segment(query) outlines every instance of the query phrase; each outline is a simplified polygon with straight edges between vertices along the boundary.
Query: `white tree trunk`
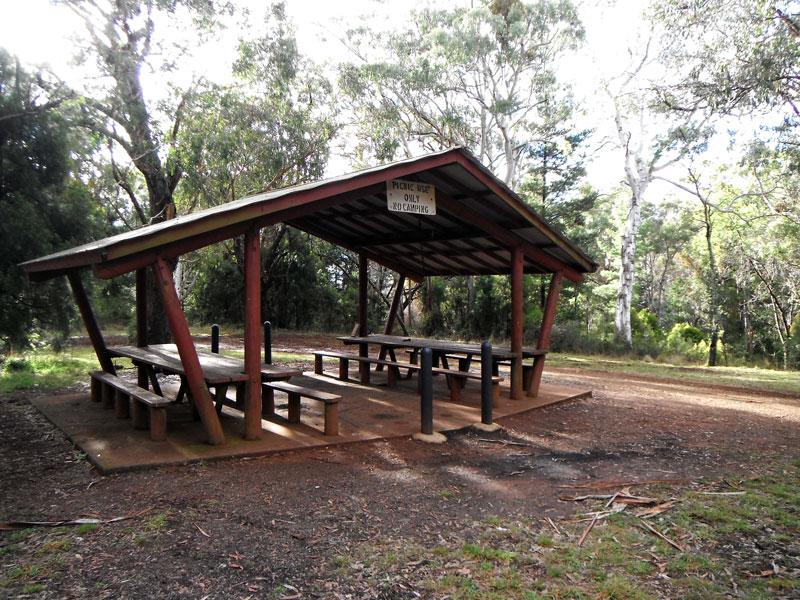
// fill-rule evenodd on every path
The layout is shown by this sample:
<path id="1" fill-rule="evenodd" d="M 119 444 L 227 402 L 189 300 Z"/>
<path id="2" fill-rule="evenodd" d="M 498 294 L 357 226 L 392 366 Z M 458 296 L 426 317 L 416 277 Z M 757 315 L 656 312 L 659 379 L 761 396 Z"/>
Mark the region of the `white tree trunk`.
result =
<path id="1" fill-rule="evenodd" d="M 616 337 L 628 347 L 632 347 L 631 316 L 632 299 L 635 274 L 635 262 L 636 240 L 641 222 L 641 205 L 639 194 L 633 192 L 631 196 L 628 215 L 622 239 L 621 252 L 621 262 L 616 305 L 615 328 Z"/>

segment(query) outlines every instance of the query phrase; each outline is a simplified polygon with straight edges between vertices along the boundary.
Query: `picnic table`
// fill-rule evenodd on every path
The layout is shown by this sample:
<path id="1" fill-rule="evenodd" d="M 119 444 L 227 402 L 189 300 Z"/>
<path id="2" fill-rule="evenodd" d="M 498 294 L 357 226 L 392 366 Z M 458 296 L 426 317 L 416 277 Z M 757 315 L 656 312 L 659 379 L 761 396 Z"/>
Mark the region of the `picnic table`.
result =
<path id="1" fill-rule="evenodd" d="M 154 391 L 159 395 L 163 395 L 156 377 L 156 372 L 181 376 L 181 384 L 176 401 L 180 401 L 186 390 L 184 369 L 176 345 L 172 344 L 158 344 L 145 346 L 109 346 L 108 350 L 112 356 L 125 357 L 131 359 L 134 364 L 145 368 Z M 214 389 L 219 409 L 224 401 L 228 386 L 232 384 L 237 387 L 237 399 L 241 396 L 248 377 L 244 370 L 244 361 L 238 358 L 222 356 L 214 353 L 198 350 L 198 356 L 206 384 Z M 283 381 L 302 374 L 301 369 L 277 366 L 262 362 L 261 367 L 262 382 Z M 237 400 L 237 405 L 241 404 L 241 400 Z"/>
<path id="2" fill-rule="evenodd" d="M 457 357 L 458 361 L 457 371 L 468 372 L 474 356 L 480 358 L 481 348 L 479 344 L 424 338 L 378 334 L 372 334 L 365 336 L 344 336 L 337 338 L 346 345 L 359 345 L 362 350 L 361 354 L 366 354 L 366 349 L 370 344 L 380 347 L 380 359 L 388 353 L 393 361 L 397 361 L 395 354 L 396 349 L 411 349 L 411 361 L 415 362 L 420 351 L 426 347 L 431 349 L 434 366 L 441 364 L 444 369 L 450 369 L 447 357 Z M 498 363 L 511 363 L 516 360 L 522 361 L 526 358 L 535 358 L 544 356 L 547 351 L 528 347 L 522 349 L 520 357 L 508 347 L 492 346 L 492 375 L 498 375 Z M 528 390 L 531 385 L 532 365 L 523 365 L 523 389 Z M 380 363 L 375 369 L 380 371 Z M 366 379 L 362 374 L 362 379 Z"/>
<path id="3" fill-rule="evenodd" d="M 410 349 L 418 352 L 426 347 L 431 348 L 434 358 L 434 363 L 438 359 L 444 358 L 443 366 L 447 367 L 447 355 L 463 355 L 466 359 L 468 365 L 473 356 L 481 354 L 481 344 L 475 344 L 427 338 L 422 338 L 377 334 L 372 334 L 367 336 L 344 336 L 337 338 L 347 345 L 376 345 L 387 351 L 398 349 Z M 512 352 L 510 348 L 493 346 L 492 351 L 493 362 L 512 360 L 517 358 L 516 352 Z M 529 358 L 541 353 L 542 351 L 531 348 L 523 348 L 522 358 Z"/>

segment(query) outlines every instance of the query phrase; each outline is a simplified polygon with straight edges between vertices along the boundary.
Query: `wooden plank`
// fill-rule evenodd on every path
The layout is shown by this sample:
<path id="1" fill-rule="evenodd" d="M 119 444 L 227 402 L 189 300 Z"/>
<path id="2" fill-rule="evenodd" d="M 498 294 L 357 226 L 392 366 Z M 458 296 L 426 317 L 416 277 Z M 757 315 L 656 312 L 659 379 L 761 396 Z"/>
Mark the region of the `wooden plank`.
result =
<path id="1" fill-rule="evenodd" d="M 263 385 L 277 391 L 297 393 L 304 397 L 327 403 L 340 401 L 341 396 L 310 388 L 297 385 L 287 382 L 270 382 Z"/>
<path id="2" fill-rule="evenodd" d="M 248 440 L 258 440 L 261 436 L 262 399 L 261 392 L 261 346 L 262 342 L 261 307 L 261 259 L 260 232 L 256 229 L 251 229 L 245 234 L 244 243 L 245 312 L 244 359 L 245 371 L 247 375 L 247 389 L 245 403 L 245 425 L 244 438 Z"/>
<path id="3" fill-rule="evenodd" d="M 524 256 L 520 247 L 515 247 L 512 252 L 511 293 L 512 312 L 511 317 L 511 351 L 516 355 L 512 358 L 510 388 L 511 399 L 521 399 L 523 395 L 522 359 L 523 333 L 523 289 L 524 277 L 523 270 Z"/>
<path id="4" fill-rule="evenodd" d="M 101 367 L 106 372 L 112 374 L 116 373 L 114 366 L 105 344 L 99 325 L 93 312 L 87 294 L 83 285 L 79 271 L 70 271 L 67 275 L 77 305 L 92 345 Z"/>
<path id="5" fill-rule="evenodd" d="M 203 373 L 196 350 L 192 341 L 190 331 L 176 291 L 170 267 L 164 260 L 160 259 L 154 265 L 154 273 L 157 279 L 162 296 L 165 310 L 173 337 L 177 346 L 194 404 L 199 414 L 208 435 L 209 441 L 212 445 L 219 445 L 225 442 L 224 434 L 206 385 Z"/>
<path id="6" fill-rule="evenodd" d="M 141 388 L 135 384 L 124 380 L 116 376 L 100 371 L 96 371 L 91 373 L 92 380 L 100 381 L 107 386 L 122 391 L 126 394 L 134 397 L 149 406 L 162 407 L 170 405 L 172 403 L 169 399 L 159 396 L 148 390 Z"/>

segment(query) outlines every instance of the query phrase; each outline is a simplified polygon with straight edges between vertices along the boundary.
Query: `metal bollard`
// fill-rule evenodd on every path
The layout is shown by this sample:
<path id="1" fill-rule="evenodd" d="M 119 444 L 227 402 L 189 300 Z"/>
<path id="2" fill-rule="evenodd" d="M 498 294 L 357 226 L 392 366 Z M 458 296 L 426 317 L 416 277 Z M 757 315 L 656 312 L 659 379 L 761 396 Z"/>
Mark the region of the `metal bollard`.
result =
<path id="1" fill-rule="evenodd" d="M 213 324 L 211 327 L 211 353 L 219 354 L 219 346 L 220 328 L 218 324 Z"/>
<path id="2" fill-rule="evenodd" d="M 484 341 L 481 345 L 481 422 L 487 425 L 491 425 L 493 420 L 492 411 L 492 346 L 488 341 Z"/>
<path id="3" fill-rule="evenodd" d="M 264 362 L 267 364 L 272 364 L 272 327 L 270 321 L 265 321 L 263 325 L 264 341 Z"/>
<path id="4" fill-rule="evenodd" d="M 421 354 L 421 363 L 422 369 L 420 374 L 421 388 L 421 433 L 428 435 L 433 434 L 433 401 L 432 378 L 432 350 L 427 347 L 422 349 Z"/>

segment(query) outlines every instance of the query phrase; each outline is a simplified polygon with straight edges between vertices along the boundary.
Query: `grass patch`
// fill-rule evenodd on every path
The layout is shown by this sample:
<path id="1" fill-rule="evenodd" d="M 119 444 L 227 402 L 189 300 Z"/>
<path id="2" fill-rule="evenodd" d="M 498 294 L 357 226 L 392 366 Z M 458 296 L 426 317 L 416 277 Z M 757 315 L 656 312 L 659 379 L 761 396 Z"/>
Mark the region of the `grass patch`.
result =
<path id="1" fill-rule="evenodd" d="M 428 548 L 409 544 L 400 553 L 397 539 L 367 543 L 346 560 L 332 560 L 338 578 L 357 577 L 372 581 L 376 587 L 398 575 L 406 585 L 415 585 L 421 594 L 480 600 L 580 598 L 614 600 L 642 600 L 652 598 L 752 598 L 793 597 L 800 592 L 800 581 L 791 576 L 795 544 L 800 535 L 800 461 L 775 467 L 767 474 L 724 490 L 746 493 L 730 496 L 718 496 L 661 485 L 650 488 L 645 494 L 680 500 L 672 509 L 648 521 L 653 527 L 684 547 L 680 552 L 643 528 L 641 519 L 627 512 L 597 522 L 581 547 L 577 546 L 587 522 L 560 522 L 561 533 L 554 533 L 544 521 L 532 522 L 497 516 L 460 527 L 457 535 Z M 579 510 L 596 510 L 605 503 L 599 499 L 596 506 L 582 506 Z M 778 574 L 771 573 L 771 561 L 778 557 Z"/>
<path id="2" fill-rule="evenodd" d="M 59 353 L 48 351 L 38 351 L 9 357 L 2 366 L 0 373 L 0 394 L 18 390 L 31 389 L 54 389 L 66 387 L 78 381 L 87 380 L 87 372 L 99 368 L 99 364 L 92 349 L 84 347 L 71 347 Z"/>
<path id="3" fill-rule="evenodd" d="M 732 386 L 778 392 L 796 393 L 800 388 L 800 371 L 785 371 L 751 367 L 727 367 L 723 366 L 711 367 L 652 362 L 624 357 L 615 357 L 553 353 L 549 353 L 547 362 L 549 366 L 622 373 L 627 374 L 670 378 L 682 381 Z"/>

